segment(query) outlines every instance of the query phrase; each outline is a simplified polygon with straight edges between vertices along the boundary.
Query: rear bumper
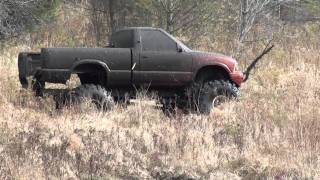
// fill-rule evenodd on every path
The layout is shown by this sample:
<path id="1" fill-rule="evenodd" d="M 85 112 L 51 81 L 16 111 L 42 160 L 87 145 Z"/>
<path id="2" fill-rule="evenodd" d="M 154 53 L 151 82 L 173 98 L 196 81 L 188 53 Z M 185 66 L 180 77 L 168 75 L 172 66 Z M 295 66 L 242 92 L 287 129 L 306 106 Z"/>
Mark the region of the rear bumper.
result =
<path id="1" fill-rule="evenodd" d="M 27 77 L 31 76 L 35 76 L 38 70 L 39 70 L 41 66 L 40 62 L 41 64 L 40 54 L 38 53 L 20 53 L 18 57 L 18 61 L 19 77 L 20 82 L 23 88 L 27 88 L 28 86 L 28 82 Z"/>
<path id="2" fill-rule="evenodd" d="M 244 74 L 240 71 L 234 71 L 234 72 L 230 74 L 231 78 L 234 83 L 236 83 L 236 85 L 240 87 L 244 79 Z"/>
<path id="3" fill-rule="evenodd" d="M 69 70 L 59 69 L 40 69 L 42 70 L 38 70 L 36 74 L 36 77 L 34 76 L 37 80 L 42 82 L 57 83 L 65 84 L 70 77 L 71 74 Z M 19 75 L 19 79 L 21 84 L 23 88 L 28 88 L 29 83 L 26 75 L 22 73 L 20 74 Z"/>
<path id="4" fill-rule="evenodd" d="M 39 53 L 20 53 L 18 59 L 19 79 L 21 84 L 23 88 L 28 88 L 29 83 L 28 81 L 28 77 L 32 77 L 42 82 L 59 83 L 65 83 L 70 77 L 70 73 L 69 69 L 43 69 L 41 65 L 41 54 Z"/>

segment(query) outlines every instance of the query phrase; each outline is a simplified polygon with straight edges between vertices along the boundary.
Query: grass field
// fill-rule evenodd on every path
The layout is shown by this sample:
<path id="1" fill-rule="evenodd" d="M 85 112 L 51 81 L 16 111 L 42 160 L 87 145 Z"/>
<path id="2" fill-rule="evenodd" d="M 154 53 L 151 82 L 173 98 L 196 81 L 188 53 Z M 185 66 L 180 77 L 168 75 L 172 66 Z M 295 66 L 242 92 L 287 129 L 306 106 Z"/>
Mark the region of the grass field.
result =
<path id="1" fill-rule="evenodd" d="M 29 49 L 25 47 L 8 48 L 0 57 L 0 179 L 145 179 L 160 178 L 234 179 L 320 179 L 320 82 L 320 59 L 318 49 L 314 47 L 303 48 L 295 47 L 290 52 L 278 47 L 264 60 L 249 82 L 242 86 L 240 100 L 224 104 L 222 109 L 216 109 L 208 116 L 178 114 L 175 118 L 168 118 L 158 109 L 145 103 L 148 98 L 143 96 L 127 108 L 119 107 L 110 112 L 100 113 L 89 107 L 82 109 L 66 109 L 61 112 L 56 111 L 52 99 L 36 99 L 29 91 L 21 90 L 18 79 L 17 60 L 17 52 Z M 242 67 L 247 62 L 241 62 Z"/>

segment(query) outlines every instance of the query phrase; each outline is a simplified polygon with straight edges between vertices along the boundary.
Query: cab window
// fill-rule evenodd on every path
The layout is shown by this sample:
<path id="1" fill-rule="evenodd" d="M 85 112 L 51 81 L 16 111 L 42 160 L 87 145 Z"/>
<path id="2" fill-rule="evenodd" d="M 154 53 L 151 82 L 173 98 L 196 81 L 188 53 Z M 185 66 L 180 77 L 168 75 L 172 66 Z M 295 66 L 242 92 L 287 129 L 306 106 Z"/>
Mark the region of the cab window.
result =
<path id="1" fill-rule="evenodd" d="M 142 49 L 144 51 L 177 51 L 177 46 L 175 41 L 174 41 L 165 34 L 163 32 L 156 30 L 143 30 L 141 31 Z"/>
<path id="2" fill-rule="evenodd" d="M 111 44 L 116 48 L 133 48 L 134 44 L 133 41 L 134 33 L 133 35 L 133 30 L 124 30 L 126 31 L 121 31 L 117 32 L 112 36 L 111 40 Z"/>

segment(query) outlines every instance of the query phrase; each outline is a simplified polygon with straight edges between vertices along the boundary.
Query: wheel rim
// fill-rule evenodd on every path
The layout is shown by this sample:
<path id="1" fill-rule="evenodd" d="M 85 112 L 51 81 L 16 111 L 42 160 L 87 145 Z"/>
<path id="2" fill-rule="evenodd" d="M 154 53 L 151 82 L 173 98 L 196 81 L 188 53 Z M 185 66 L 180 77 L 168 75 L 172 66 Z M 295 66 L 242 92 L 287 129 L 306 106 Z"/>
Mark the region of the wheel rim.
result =
<path id="1" fill-rule="evenodd" d="M 212 110 L 213 109 L 220 106 L 228 100 L 228 98 L 224 95 L 219 95 L 215 97 L 212 102 L 212 108 L 213 106 Z"/>

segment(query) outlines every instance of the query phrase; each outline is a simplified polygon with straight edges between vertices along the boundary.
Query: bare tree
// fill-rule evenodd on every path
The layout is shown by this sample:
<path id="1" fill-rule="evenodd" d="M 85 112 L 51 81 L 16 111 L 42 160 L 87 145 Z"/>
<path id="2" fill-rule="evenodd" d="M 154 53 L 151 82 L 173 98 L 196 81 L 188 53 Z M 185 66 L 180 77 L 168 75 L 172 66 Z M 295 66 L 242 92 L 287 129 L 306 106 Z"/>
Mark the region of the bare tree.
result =
<path id="1" fill-rule="evenodd" d="M 159 13 L 155 13 L 160 21 L 164 18 L 161 17 L 164 16 L 165 22 L 165 28 L 169 33 L 173 34 L 180 30 L 187 30 L 204 22 L 212 18 L 212 6 L 217 1 L 213 0 L 201 0 L 197 1 L 185 0 L 153 0 L 154 6 L 157 12 Z M 162 24 L 162 22 L 159 23 Z"/>
<path id="2" fill-rule="evenodd" d="M 174 14 L 177 9 L 179 5 L 179 1 L 167 0 L 159 0 L 160 6 L 161 6 L 165 13 L 166 21 L 166 29 L 171 33 L 173 33 L 174 29 Z"/>
<path id="3" fill-rule="evenodd" d="M 25 28 L 27 24 L 33 24 L 35 20 L 36 20 L 32 14 L 33 9 L 37 3 L 36 1 L 19 0 L 15 1 L 5 0 L 0 2 L 0 38 L 3 39 L 11 36 L 16 34 L 17 33 L 21 32 L 21 30 Z"/>
<path id="4" fill-rule="evenodd" d="M 118 1 L 112 0 L 107 1 L 109 2 L 109 22 L 111 33 L 114 33 L 116 29 L 116 23 L 115 14 L 115 10 L 116 4 L 114 4 Z"/>
<path id="5" fill-rule="evenodd" d="M 303 0 L 299 1 L 293 0 L 289 1 L 289 0 L 281 4 L 280 9 L 279 15 L 281 19 L 282 20 L 288 22 L 301 22 L 316 21 L 320 21 L 320 1 L 318 0 Z"/>
<path id="6" fill-rule="evenodd" d="M 40 17 L 44 14 L 48 12 L 45 11 L 49 9 L 58 1 L 54 0 L 52 1 L 36 0 L 1 0 L 0 3 L 0 39 L 4 39 L 9 38 L 13 36 L 18 36 L 27 28 L 40 23 L 43 19 Z"/>
<path id="7" fill-rule="evenodd" d="M 241 44 L 245 39 L 248 33 L 252 28 L 256 21 L 259 17 L 269 15 L 275 7 L 276 9 L 282 1 L 280 0 L 241 0 L 241 8 L 240 19 L 239 36 L 239 40 Z"/>
<path id="8" fill-rule="evenodd" d="M 102 14 L 103 15 L 100 11 L 98 11 L 101 6 L 101 2 L 97 0 L 91 0 L 90 2 L 92 10 L 90 11 L 91 17 L 90 17 L 92 25 L 92 29 L 93 29 L 96 41 L 96 45 L 100 45 L 99 44 L 101 40 L 102 26 L 103 18 Z"/>

